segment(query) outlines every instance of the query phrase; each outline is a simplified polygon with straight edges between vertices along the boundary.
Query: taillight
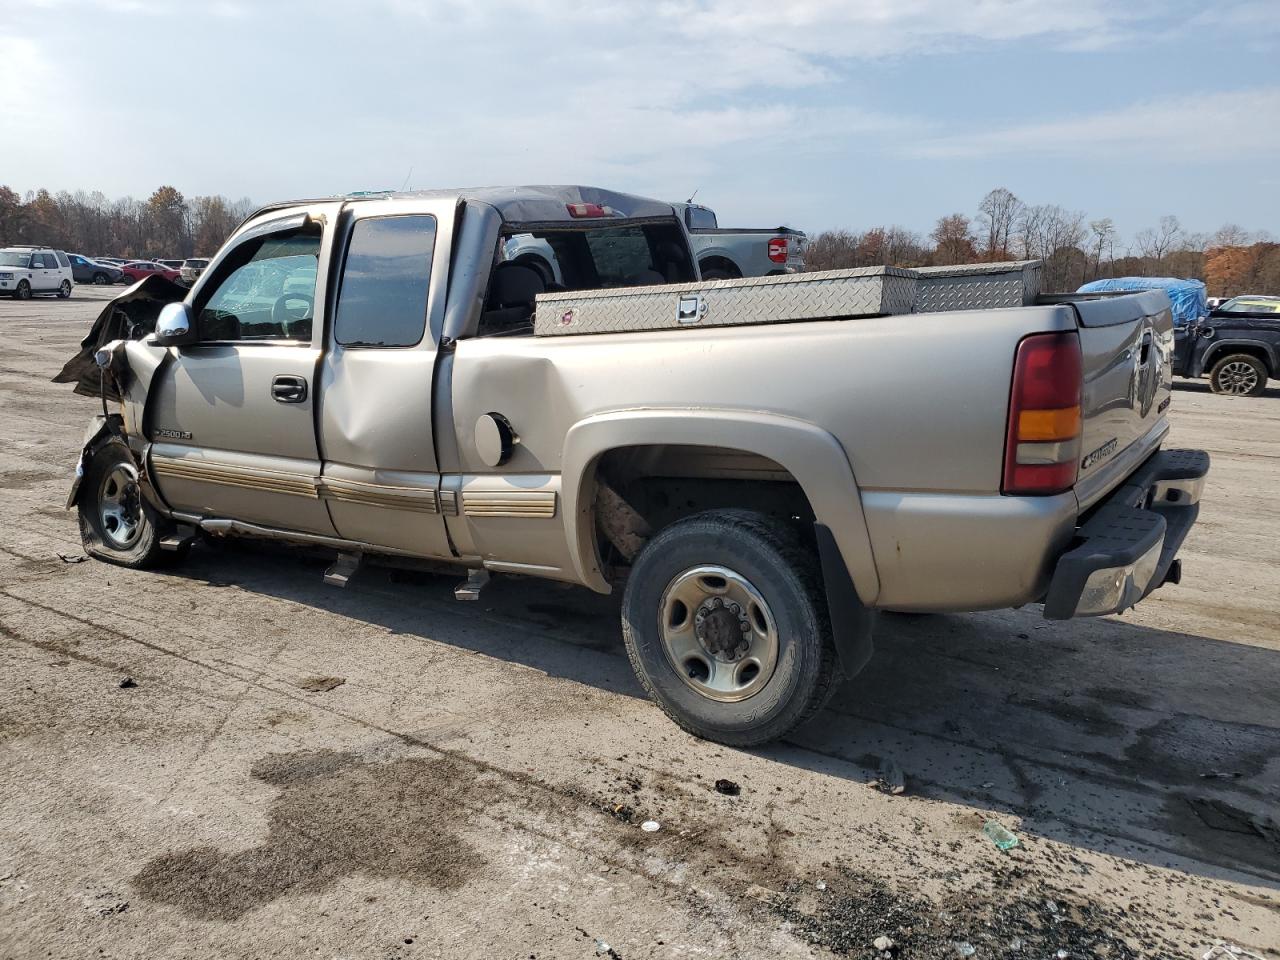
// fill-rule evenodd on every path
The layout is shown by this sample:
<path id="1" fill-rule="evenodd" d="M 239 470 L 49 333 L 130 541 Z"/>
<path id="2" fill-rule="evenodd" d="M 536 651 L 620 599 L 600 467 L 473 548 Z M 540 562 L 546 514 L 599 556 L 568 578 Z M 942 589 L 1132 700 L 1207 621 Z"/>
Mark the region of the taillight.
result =
<path id="1" fill-rule="evenodd" d="M 567 203 L 566 208 L 572 218 L 600 218 L 612 216 L 613 210 L 609 207 L 594 203 Z"/>
<path id="2" fill-rule="evenodd" d="M 768 257 L 770 261 L 777 263 L 785 263 L 788 256 L 788 239 L 785 237 L 776 237 L 769 240 L 768 245 Z"/>
<path id="3" fill-rule="evenodd" d="M 1081 398 L 1083 376 L 1080 343 L 1076 333 L 1048 333 L 1028 336 L 1020 342 L 1016 354 L 1010 401 L 1002 489 L 1003 494 L 1056 494 L 1070 489 L 1076 481 L 1082 430 Z"/>

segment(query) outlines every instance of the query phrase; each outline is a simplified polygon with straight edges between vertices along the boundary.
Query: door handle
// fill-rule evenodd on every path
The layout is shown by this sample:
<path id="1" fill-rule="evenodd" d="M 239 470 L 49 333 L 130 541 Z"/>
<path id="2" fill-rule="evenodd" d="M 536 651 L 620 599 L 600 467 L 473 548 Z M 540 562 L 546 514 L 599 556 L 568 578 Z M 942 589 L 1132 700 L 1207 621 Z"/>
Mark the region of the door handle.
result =
<path id="1" fill-rule="evenodd" d="M 284 403 L 301 403 L 307 399 L 308 391 L 306 379 L 300 376 L 288 375 L 278 375 L 273 378 L 271 386 L 271 393 L 274 400 Z"/>

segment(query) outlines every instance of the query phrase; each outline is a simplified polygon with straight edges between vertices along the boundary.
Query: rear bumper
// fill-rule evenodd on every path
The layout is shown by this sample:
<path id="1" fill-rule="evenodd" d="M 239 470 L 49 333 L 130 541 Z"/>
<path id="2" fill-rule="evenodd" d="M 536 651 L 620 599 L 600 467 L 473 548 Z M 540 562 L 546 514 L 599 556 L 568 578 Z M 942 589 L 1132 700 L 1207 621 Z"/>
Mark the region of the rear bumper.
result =
<path id="1" fill-rule="evenodd" d="M 1178 580 L 1181 572 L 1175 556 L 1198 515 L 1200 494 L 1210 465 L 1207 452 L 1196 450 L 1167 450 L 1154 454 L 1096 508 L 1091 516 L 1076 532 L 1075 545 L 1057 560 L 1045 598 L 1044 615 L 1049 620 L 1117 613 L 1130 608 L 1164 583 Z"/>

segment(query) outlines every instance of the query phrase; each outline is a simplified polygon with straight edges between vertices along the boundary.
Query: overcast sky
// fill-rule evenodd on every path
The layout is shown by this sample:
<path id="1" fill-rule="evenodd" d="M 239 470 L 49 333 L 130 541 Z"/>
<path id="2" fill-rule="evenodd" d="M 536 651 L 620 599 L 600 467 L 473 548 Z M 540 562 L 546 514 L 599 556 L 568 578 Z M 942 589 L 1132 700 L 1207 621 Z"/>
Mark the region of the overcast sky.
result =
<path id="1" fill-rule="evenodd" d="M 726 225 L 860 228 L 893 222 L 926 232 L 941 213 L 972 212 L 987 189 L 1005 185 L 1029 203 L 1054 203 L 1113 219 L 1126 237 L 1172 212 L 1190 229 L 1209 231 L 1228 221 L 1280 234 L 1280 0 L 670 0 L 646 3 L 623 0 L 361 0 L 203 0 L 13 0 L 0 18 L 0 182 L 16 189 L 92 189 L 144 197 L 164 182 L 189 195 L 216 193 L 265 201 L 370 189 L 509 183 L 587 183 L 674 200 L 697 192 Z"/>

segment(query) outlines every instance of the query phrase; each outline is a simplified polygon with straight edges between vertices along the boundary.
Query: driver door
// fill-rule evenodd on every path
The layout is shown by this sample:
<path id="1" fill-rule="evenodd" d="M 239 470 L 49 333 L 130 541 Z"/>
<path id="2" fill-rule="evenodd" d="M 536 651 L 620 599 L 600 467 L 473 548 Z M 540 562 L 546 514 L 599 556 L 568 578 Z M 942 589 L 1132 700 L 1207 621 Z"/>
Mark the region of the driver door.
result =
<path id="1" fill-rule="evenodd" d="M 153 381 L 145 426 L 151 447 L 151 470 L 161 494 L 175 510 L 213 518 L 236 519 L 275 528 L 334 535 L 334 529 L 319 491 L 320 465 L 315 429 L 316 377 L 323 339 L 324 279 L 328 272 L 334 223 L 340 204 L 320 204 L 306 213 L 254 225 L 212 263 L 209 276 L 188 296 L 200 342 L 170 350 L 171 357 Z"/>

